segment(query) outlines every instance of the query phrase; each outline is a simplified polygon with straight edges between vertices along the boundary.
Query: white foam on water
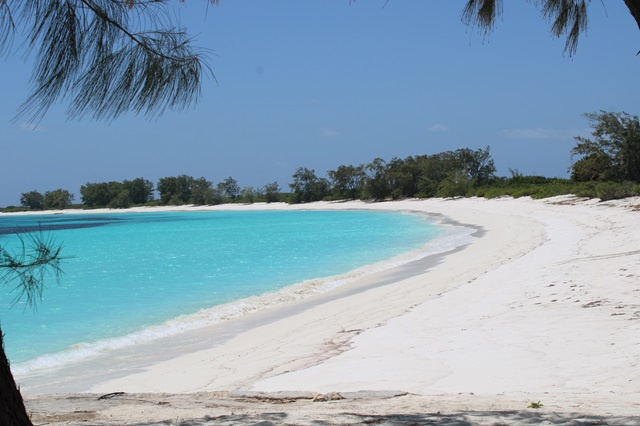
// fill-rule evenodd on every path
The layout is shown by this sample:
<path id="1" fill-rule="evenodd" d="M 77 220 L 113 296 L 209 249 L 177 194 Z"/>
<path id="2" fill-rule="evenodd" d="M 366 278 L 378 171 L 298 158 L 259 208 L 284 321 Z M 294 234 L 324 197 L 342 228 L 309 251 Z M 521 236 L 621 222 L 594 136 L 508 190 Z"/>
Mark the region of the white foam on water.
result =
<path id="1" fill-rule="evenodd" d="M 364 266 L 340 275 L 308 280 L 280 289 L 280 290 L 246 298 L 204 309 L 192 314 L 179 316 L 156 326 L 152 326 L 120 337 L 104 339 L 93 342 L 76 344 L 61 352 L 41 356 L 31 360 L 13 365 L 12 370 L 16 376 L 25 376 L 39 370 L 56 368 L 75 363 L 110 351 L 148 342 L 238 318 L 248 314 L 271 308 L 305 298 L 315 294 L 324 293 L 337 287 L 345 285 L 373 274 L 401 266 L 433 255 L 445 253 L 470 243 L 477 239 L 473 235 L 477 230 L 468 227 L 439 222 L 430 217 L 430 222 L 440 226 L 441 234 L 433 239 L 420 248 L 393 257 L 387 260 Z"/>

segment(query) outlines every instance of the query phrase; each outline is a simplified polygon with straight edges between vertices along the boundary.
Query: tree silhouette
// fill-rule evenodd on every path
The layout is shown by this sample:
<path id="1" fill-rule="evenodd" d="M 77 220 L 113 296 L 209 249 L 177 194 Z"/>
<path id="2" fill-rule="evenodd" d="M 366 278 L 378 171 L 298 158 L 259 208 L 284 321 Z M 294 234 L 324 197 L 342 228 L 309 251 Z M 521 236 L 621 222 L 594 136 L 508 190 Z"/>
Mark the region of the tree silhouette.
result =
<path id="1" fill-rule="evenodd" d="M 565 51 L 570 56 L 576 53 L 579 37 L 587 29 L 588 15 L 588 10 L 591 0 L 534 0 L 533 2 L 540 10 L 544 18 L 551 22 L 551 33 L 556 37 L 566 36 Z M 503 10 L 503 0 L 467 0 L 462 15 L 462 19 L 467 25 L 476 26 L 486 33 L 490 32 L 494 27 Z M 640 0 L 624 0 L 625 4 L 640 29 Z"/>
<path id="2" fill-rule="evenodd" d="M 39 120 L 56 101 L 68 101 L 67 113 L 69 117 L 80 117 L 88 114 L 97 119 L 111 120 L 128 111 L 152 116 L 162 114 L 167 108 L 184 109 L 198 101 L 203 75 L 212 73 L 206 61 L 206 51 L 199 51 L 192 46 L 190 37 L 184 30 L 173 25 L 166 10 L 166 0 L 1 0 L 0 5 L 0 54 L 10 51 L 17 31 L 24 34 L 25 41 L 19 44 L 27 54 L 33 53 L 35 60 L 32 76 L 33 89 L 18 111 L 17 117 L 26 117 L 32 122 Z M 215 4 L 219 0 L 208 0 Z"/>

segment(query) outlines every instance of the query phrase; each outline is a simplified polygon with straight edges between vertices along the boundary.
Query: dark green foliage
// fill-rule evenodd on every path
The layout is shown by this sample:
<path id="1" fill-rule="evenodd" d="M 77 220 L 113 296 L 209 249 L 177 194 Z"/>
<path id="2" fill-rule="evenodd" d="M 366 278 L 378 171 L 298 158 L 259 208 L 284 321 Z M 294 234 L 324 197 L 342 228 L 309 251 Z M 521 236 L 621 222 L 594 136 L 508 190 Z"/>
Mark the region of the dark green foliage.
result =
<path id="1" fill-rule="evenodd" d="M 8 213 L 23 212 L 29 211 L 29 209 L 25 207 L 13 206 L 8 206 L 0 208 L 0 212 L 4 213 Z"/>
<path id="2" fill-rule="evenodd" d="M 80 188 L 81 197 L 84 204 L 89 207 L 105 207 L 109 205 L 113 199 L 115 199 L 123 188 L 123 183 L 113 181 L 111 182 L 87 183 Z"/>
<path id="3" fill-rule="evenodd" d="M 82 185 L 80 189 L 81 199 L 84 204 L 89 207 L 105 206 L 110 201 L 111 197 L 109 190 L 108 183 L 105 182 L 101 183 L 92 183 L 88 182 L 84 185 Z"/>
<path id="4" fill-rule="evenodd" d="M 191 198 L 191 183 L 194 179 L 190 176 L 185 175 L 181 175 L 176 177 L 165 177 L 158 180 L 157 189 L 159 193 L 162 204 L 167 205 L 165 204 L 176 205 L 187 204 Z"/>
<path id="5" fill-rule="evenodd" d="M 183 205 L 186 204 L 183 199 L 179 197 L 180 196 L 174 194 L 165 204 L 173 206 Z"/>
<path id="6" fill-rule="evenodd" d="M 120 182 L 113 181 L 109 182 L 87 183 L 80 188 L 81 197 L 84 205 L 91 208 L 99 207 L 118 208 L 126 208 L 132 205 L 140 205 L 145 204 L 151 200 L 153 196 L 153 183 L 142 178 L 137 178 L 131 181 L 127 180 Z"/>
<path id="7" fill-rule="evenodd" d="M 467 195 L 481 196 L 487 198 L 492 198 L 504 196 L 510 196 L 516 198 L 527 196 L 538 199 L 571 194 L 581 197 L 592 198 L 599 198 L 603 201 L 640 195 L 640 184 L 632 182 L 614 182 L 610 181 L 600 182 L 593 181 L 585 182 L 577 182 L 573 180 L 554 178 L 544 178 L 537 176 L 520 176 L 519 177 L 501 180 L 489 186 L 476 188 Z"/>
<path id="8" fill-rule="evenodd" d="M 389 188 L 389 192 L 387 195 L 394 199 L 406 198 L 414 196 L 418 191 L 418 180 L 420 173 L 419 162 L 410 156 L 403 160 L 396 157 L 386 164 L 386 179 L 384 179 Z"/>
<path id="9" fill-rule="evenodd" d="M 483 150 L 479 149 L 475 151 L 468 148 L 459 149 L 451 153 L 453 165 L 453 169 L 462 171 L 468 179 L 473 181 L 476 185 L 485 185 L 491 181 L 496 170 L 494 162 L 490 155 L 490 149 L 488 146 Z"/>
<path id="10" fill-rule="evenodd" d="M 575 162 L 571 167 L 571 178 L 577 181 L 601 181 L 611 179 L 615 177 L 615 170 L 611 160 L 607 155 L 590 154 Z"/>
<path id="11" fill-rule="evenodd" d="M 390 196 L 391 192 L 391 187 L 388 166 L 384 160 L 380 158 L 376 158 L 370 163 L 365 166 L 368 173 L 365 182 L 363 190 L 363 196 L 366 198 L 370 198 L 379 201 L 383 200 Z"/>
<path id="12" fill-rule="evenodd" d="M 206 191 L 204 200 L 206 205 L 216 205 L 221 204 L 225 202 L 225 199 L 221 190 L 217 188 L 211 188 Z"/>
<path id="13" fill-rule="evenodd" d="M 624 112 L 616 113 L 601 111 L 597 113 L 589 113 L 584 115 L 592 127 L 592 139 L 580 137 L 576 137 L 577 144 L 572 150 L 572 156 L 580 157 L 570 168 L 574 180 L 583 181 L 596 180 L 600 181 L 607 180 L 622 181 L 626 180 L 640 182 L 640 122 L 637 116 L 633 116 Z"/>
<path id="14" fill-rule="evenodd" d="M 537 199 L 569 194 L 606 200 L 640 195 L 640 185 L 632 182 L 578 182 L 573 180 L 540 176 L 526 176 L 516 170 L 510 169 L 511 177 L 496 177 L 494 163 L 488 147 L 484 149 L 473 150 L 465 148 L 436 154 L 392 159 L 388 162 L 378 157 L 365 166 L 341 166 L 327 173 L 333 182 L 330 194 L 326 193 L 327 187 L 323 186 L 322 179 L 316 176 L 314 171 L 304 168 L 299 168 L 294 175 L 294 181 L 290 202 L 296 203 L 321 200 L 338 200 L 350 198 L 352 194 L 359 192 L 362 199 L 382 200 L 415 197 L 419 198 L 442 197 L 481 196 L 487 198 L 506 196 L 517 198 L 527 196 Z M 314 188 L 322 188 L 314 193 Z"/>
<path id="15" fill-rule="evenodd" d="M 125 208 L 135 205 L 182 205 L 186 204 L 205 205 L 211 205 L 223 203 L 225 199 L 222 190 L 212 187 L 212 183 L 203 177 L 197 179 L 187 175 L 182 175 L 174 177 L 166 177 L 158 180 L 158 190 L 160 194 L 160 200 L 153 201 L 153 190 L 154 186 L 152 182 L 142 178 L 137 178 L 131 181 L 115 182 L 88 183 L 82 186 L 80 190 L 84 206 L 92 208 L 96 207 Z"/>
<path id="16" fill-rule="evenodd" d="M 131 206 L 130 195 L 129 191 L 123 188 L 121 188 L 109 202 L 107 205 L 108 208 L 127 208 Z"/>
<path id="17" fill-rule="evenodd" d="M 276 202 L 280 202 L 280 193 L 281 189 L 277 182 L 273 182 L 264 186 L 262 191 L 264 195 L 265 200 L 267 203 Z"/>
<path id="18" fill-rule="evenodd" d="M 245 187 L 241 192 L 240 196 L 240 200 L 243 202 L 248 203 L 253 203 L 259 200 L 263 195 L 261 190 L 253 188 L 254 187 Z"/>
<path id="19" fill-rule="evenodd" d="M 187 175 L 182 175 L 175 177 L 167 177 L 159 179 L 157 186 L 158 191 L 160 194 L 160 205 L 182 205 L 186 204 L 205 205 L 213 205 L 222 203 L 224 199 L 223 191 L 219 188 L 213 188 L 213 183 L 202 177 L 197 179 Z"/>
<path id="20" fill-rule="evenodd" d="M 331 196 L 331 186 L 329 180 L 325 178 L 319 178 L 313 187 L 314 198 L 316 198 L 319 200 L 324 200 Z"/>
<path id="21" fill-rule="evenodd" d="M 510 196 L 516 198 L 527 196 L 534 198 L 542 198 L 566 194 L 570 194 L 573 188 L 572 182 L 566 179 L 552 178 L 547 178 L 539 176 L 525 176 L 517 172 L 512 170 L 512 178 L 496 178 L 492 184 L 476 188 L 470 191 L 467 195 L 482 196 L 486 198 L 492 198 L 504 196 Z"/>
<path id="22" fill-rule="evenodd" d="M 418 194 L 422 197 L 434 197 L 437 193 L 441 182 L 453 171 L 454 167 L 451 160 L 450 156 L 447 152 L 428 156 L 418 156 L 414 158 L 419 171 L 417 186 Z"/>
<path id="23" fill-rule="evenodd" d="M 235 200 L 240 194 L 241 190 L 239 185 L 237 181 L 231 177 L 229 177 L 218 184 L 218 188 L 222 191 L 223 195 L 231 200 Z"/>
<path id="24" fill-rule="evenodd" d="M 141 177 L 131 180 L 133 181 L 125 180 L 123 182 L 123 187 L 128 193 L 128 199 L 131 204 L 145 204 L 153 199 L 154 186 L 152 182 Z"/>
<path id="25" fill-rule="evenodd" d="M 315 175 L 315 171 L 310 169 L 299 167 L 293 175 L 293 183 L 289 185 L 292 191 L 293 202 L 296 203 L 319 201 L 330 195 L 330 185 L 328 180 L 324 178 L 319 178 Z"/>
<path id="26" fill-rule="evenodd" d="M 490 148 L 472 150 L 467 148 L 430 155 L 408 157 L 404 159 L 394 158 L 388 163 L 378 157 L 364 167 L 368 172 L 364 180 L 363 197 L 378 200 L 389 198 L 397 199 L 402 198 L 443 196 L 447 194 L 464 195 L 464 188 L 470 189 L 476 186 L 489 184 L 494 179 L 495 167 L 493 160 L 490 155 Z"/>
<path id="27" fill-rule="evenodd" d="M 69 191 L 62 189 L 57 189 L 53 191 L 48 191 L 44 194 L 43 201 L 43 208 L 49 210 L 65 209 L 72 204 L 74 197 Z"/>
<path id="28" fill-rule="evenodd" d="M 20 201 L 21 205 L 28 208 L 32 210 L 42 210 L 44 207 L 43 200 L 44 202 L 44 196 L 39 192 L 34 190 L 26 193 L 22 193 Z"/>
<path id="29" fill-rule="evenodd" d="M 473 179 L 469 178 L 468 175 L 461 171 L 456 171 L 451 173 L 443 180 L 439 184 L 437 196 L 445 198 L 454 197 L 464 197 L 470 193 L 474 185 Z"/>
<path id="30" fill-rule="evenodd" d="M 199 178 L 200 179 L 190 178 L 189 182 L 190 186 L 190 196 L 188 202 L 192 204 L 198 205 L 213 204 L 206 201 L 210 201 L 211 195 L 212 183 L 203 177 Z"/>
<path id="31" fill-rule="evenodd" d="M 328 171 L 328 175 L 330 179 L 332 193 L 337 197 L 341 199 L 357 199 L 361 197 L 362 192 L 366 176 L 363 165 L 355 166 L 350 165 L 346 166 L 342 165 L 335 170 Z"/>
<path id="32" fill-rule="evenodd" d="M 633 182 L 626 181 L 621 183 L 615 182 L 599 182 L 595 187 L 595 195 L 603 201 L 615 199 L 619 199 L 634 196 L 640 196 L 640 184 Z"/>
<path id="33" fill-rule="evenodd" d="M 511 179 L 506 179 L 502 182 L 507 182 L 511 185 L 537 184 L 542 184 L 550 182 L 557 180 L 556 178 L 548 178 L 548 177 L 532 175 L 526 176 L 522 174 L 516 169 L 509 169 L 511 175 Z"/>

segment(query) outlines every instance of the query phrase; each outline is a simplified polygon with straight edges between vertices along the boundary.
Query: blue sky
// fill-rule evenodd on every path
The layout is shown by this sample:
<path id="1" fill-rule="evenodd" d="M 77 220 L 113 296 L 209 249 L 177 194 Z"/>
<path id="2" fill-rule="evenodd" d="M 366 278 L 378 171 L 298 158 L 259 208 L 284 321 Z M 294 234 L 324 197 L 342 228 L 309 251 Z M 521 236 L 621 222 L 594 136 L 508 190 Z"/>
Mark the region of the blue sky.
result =
<path id="1" fill-rule="evenodd" d="M 205 1 L 191 0 L 182 5 L 176 1 L 171 13 L 195 36 L 197 45 L 212 50 L 210 63 L 217 79 L 204 81 L 202 101 L 189 111 L 167 112 L 156 120 L 130 114 L 109 123 L 65 118 L 65 104 L 55 105 L 34 129 L 12 119 L 29 92 L 30 62 L 20 53 L 4 58 L 0 83 L 0 205 L 18 205 L 21 192 L 68 188 L 80 202 L 79 186 L 86 183 L 143 177 L 155 182 L 162 177 L 186 174 L 218 182 L 231 175 L 243 186 L 259 187 L 274 181 L 286 188 L 296 167 L 309 167 L 321 176 L 340 165 L 366 163 L 374 159 L 429 154 L 466 147 L 477 149 L 489 145 L 500 175 L 507 175 L 510 167 L 526 174 L 566 177 L 575 136 L 590 133 L 582 113 L 602 110 L 638 113 L 640 58 L 640 32 L 621 0 L 591 1 L 588 33 L 581 37 L 575 58 L 563 56 L 564 40 L 554 39 L 531 1 L 505 0 L 503 17 L 488 39 L 459 21 L 464 1 L 391 0 L 385 5 L 385 0 L 277 1 L 222 0 L 219 6 L 207 6 Z"/>

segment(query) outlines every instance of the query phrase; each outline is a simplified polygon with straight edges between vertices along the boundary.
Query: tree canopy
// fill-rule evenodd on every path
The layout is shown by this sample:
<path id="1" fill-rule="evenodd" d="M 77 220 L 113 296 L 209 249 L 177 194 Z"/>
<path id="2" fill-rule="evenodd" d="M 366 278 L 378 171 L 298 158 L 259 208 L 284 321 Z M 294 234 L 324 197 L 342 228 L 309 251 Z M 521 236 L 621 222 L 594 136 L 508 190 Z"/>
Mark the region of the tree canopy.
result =
<path id="1" fill-rule="evenodd" d="M 44 196 L 36 190 L 25 193 L 22 193 L 20 201 L 21 205 L 28 208 L 32 210 L 42 210 L 44 207 L 43 200 L 44 202 Z"/>
<path id="2" fill-rule="evenodd" d="M 571 57 L 576 52 L 580 35 L 587 30 L 588 22 L 588 10 L 591 0 L 533 0 L 545 19 L 551 22 L 550 31 L 554 37 L 566 37 L 565 52 Z M 503 0 L 467 0 L 462 15 L 462 20 L 468 25 L 475 26 L 485 33 L 490 32 L 495 26 L 503 11 Z M 637 24 L 640 29 L 640 0 L 623 0 Z M 605 7 L 604 1 L 601 6 Z"/>
<path id="3" fill-rule="evenodd" d="M 71 117 L 80 117 L 88 114 L 97 119 L 113 119 L 128 111 L 150 115 L 161 114 L 166 108 L 183 109 L 198 101 L 203 76 L 211 71 L 206 61 L 206 51 L 192 46 L 192 40 L 185 30 L 174 25 L 165 7 L 167 0 L 71 0 L 47 1 L 1 0 L 0 5 L 0 54 L 9 51 L 17 31 L 26 39 L 18 44 L 28 54 L 34 52 L 35 62 L 31 78 L 33 86 L 30 94 L 18 111 L 18 116 L 26 116 L 32 121 L 38 121 L 56 101 L 68 101 L 67 113 Z"/>
<path id="4" fill-rule="evenodd" d="M 571 167 L 572 177 L 578 181 L 601 180 L 609 180 L 620 181 L 624 180 L 640 182 L 640 122 L 637 116 L 622 112 L 618 113 L 601 111 L 597 113 L 590 113 L 584 114 L 592 128 L 592 139 L 583 137 L 576 137 L 577 144 L 572 150 L 572 155 L 580 157 Z"/>
<path id="5" fill-rule="evenodd" d="M 125 180 L 122 182 L 111 182 L 87 183 L 80 188 L 81 197 L 84 204 L 89 207 L 99 207 L 122 208 L 130 207 L 133 204 L 144 204 L 152 200 L 154 187 L 152 182 L 142 178 L 137 178 L 131 181 Z"/>
<path id="6" fill-rule="evenodd" d="M 68 190 L 60 189 L 45 192 L 43 199 L 43 207 L 48 210 L 53 210 L 64 209 L 68 207 L 73 203 L 74 197 Z"/>
<path id="7" fill-rule="evenodd" d="M 293 201 L 297 203 L 317 201 L 321 200 L 330 194 L 330 186 L 328 180 L 324 178 L 318 178 L 315 173 L 315 170 L 299 167 L 293 175 L 293 183 L 289 184 L 293 198 Z"/>

